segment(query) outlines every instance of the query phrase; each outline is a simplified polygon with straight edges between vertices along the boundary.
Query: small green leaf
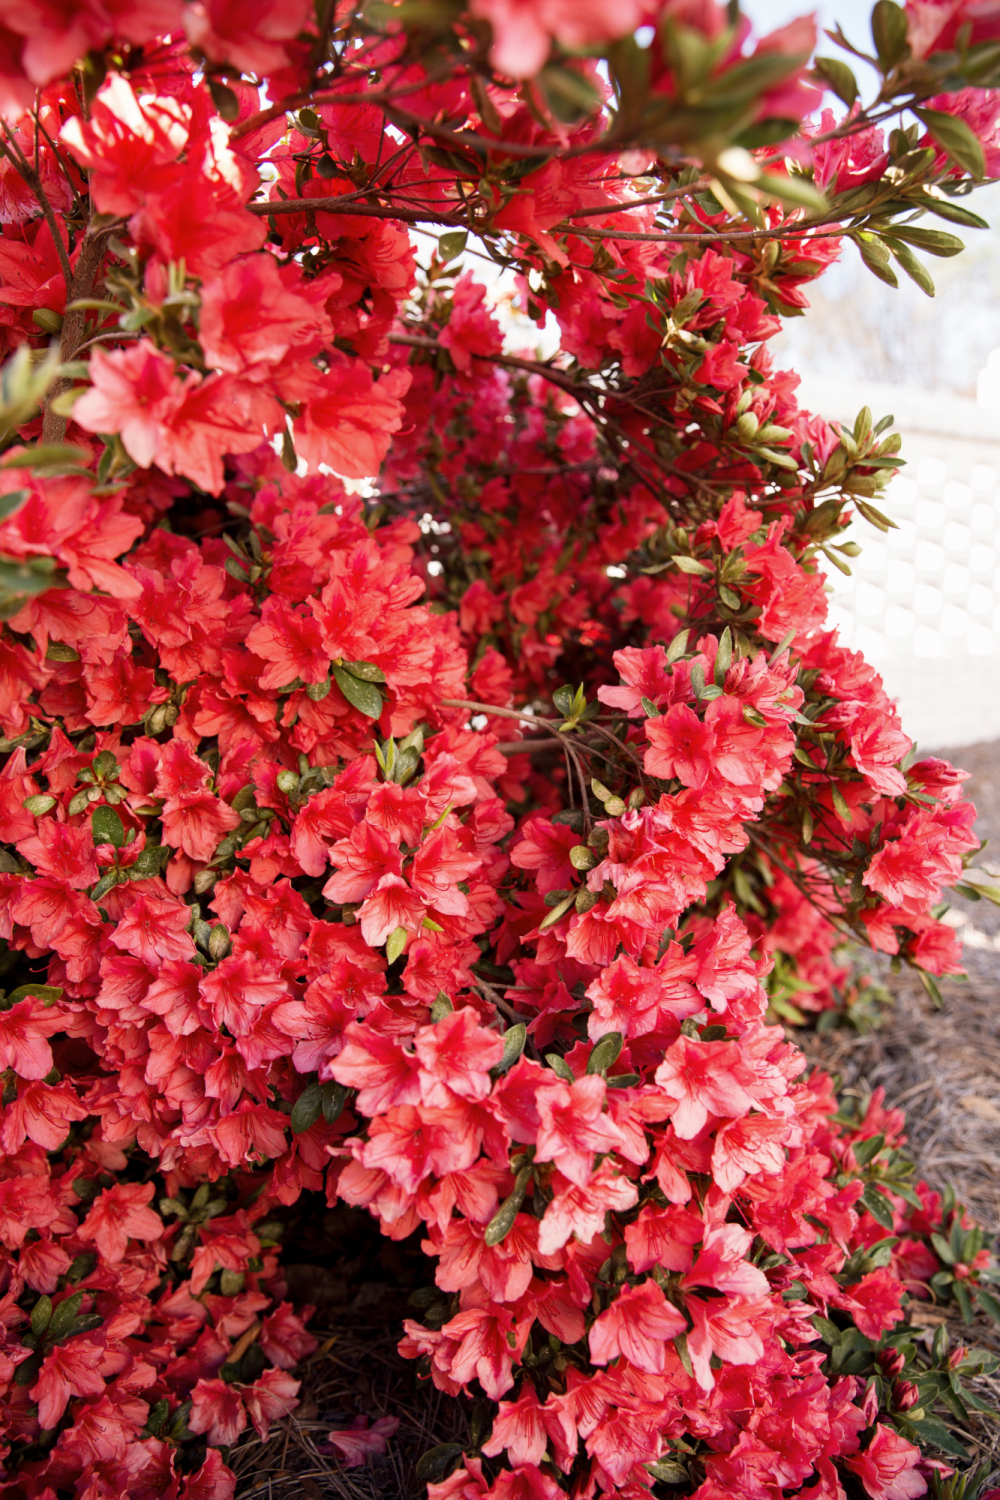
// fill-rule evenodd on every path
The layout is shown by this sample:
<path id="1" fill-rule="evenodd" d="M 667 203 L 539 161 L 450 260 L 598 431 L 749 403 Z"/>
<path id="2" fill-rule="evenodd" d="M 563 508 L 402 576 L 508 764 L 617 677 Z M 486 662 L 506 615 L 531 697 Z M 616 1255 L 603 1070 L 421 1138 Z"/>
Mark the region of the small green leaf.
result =
<path id="1" fill-rule="evenodd" d="M 849 110 L 857 98 L 859 90 L 856 79 L 850 67 L 841 60 L 836 58 L 816 57 L 813 62 L 813 69 L 828 85 Z"/>
<path id="2" fill-rule="evenodd" d="M 290 1121 L 291 1130 L 294 1135 L 300 1134 L 311 1128 L 320 1117 L 322 1106 L 320 1083 L 313 1080 L 306 1088 L 296 1101 L 291 1110 Z"/>
<path id="3" fill-rule="evenodd" d="M 853 1148 L 854 1155 L 859 1167 L 865 1166 L 877 1156 L 885 1144 L 885 1137 L 883 1133 L 854 1143 Z"/>
<path id="4" fill-rule="evenodd" d="M 97 901 L 109 891 L 128 879 L 126 872 L 113 868 L 98 880 L 92 889 L 90 894 L 91 900 Z"/>
<path id="5" fill-rule="evenodd" d="M 906 224 L 893 224 L 884 231 L 887 236 L 904 241 L 935 256 L 948 258 L 961 253 L 965 248 L 963 241 L 956 236 L 942 231 L 930 229 L 920 225 Z"/>
<path id="6" fill-rule="evenodd" d="M 17 1366 L 14 1375 L 14 1384 L 19 1387 L 31 1387 L 35 1382 L 41 1369 L 42 1359 L 41 1353 L 35 1353 Z"/>
<path id="7" fill-rule="evenodd" d="M 703 563 L 696 559 L 679 553 L 672 560 L 675 566 L 681 571 L 690 575 L 704 576 L 710 574 L 712 570 Z"/>
<path id="8" fill-rule="evenodd" d="M 556 1074 L 563 1081 L 572 1085 L 575 1081 L 575 1077 L 571 1069 L 562 1056 L 556 1053 L 545 1054 L 545 1062 Z"/>
<path id="9" fill-rule="evenodd" d="M 47 1332 L 52 1315 L 52 1302 L 50 1296 L 42 1294 L 31 1312 L 30 1319 L 31 1332 L 39 1339 Z"/>
<path id="10" fill-rule="evenodd" d="M 389 936 L 386 942 L 386 956 L 388 964 L 394 963 L 402 953 L 409 935 L 408 931 L 405 927 L 399 926 Z"/>
<path id="11" fill-rule="evenodd" d="M 443 264 L 447 264 L 454 260 L 464 252 L 468 238 L 467 231 L 461 230 L 445 232 L 438 239 L 438 255 Z"/>
<path id="12" fill-rule="evenodd" d="M 169 858 L 171 851 L 169 846 L 149 845 L 140 851 L 133 863 L 128 868 L 129 880 L 136 881 L 154 877 L 160 874 L 163 867 Z"/>
<path id="13" fill-rule="evenodd" d="M 84 1293 L 80 1291 L 63 1300 L 55 1309 L 47 1328 L 48 1338 L 52 1341 L 58 1341 L 65 1337 L 75 1325 L 83 1299 Z"/>
<path id="14" fill-rule="evenodd" d="M 929 1443 L 946 1453 L 966 1461 L 969 1457 L 968 1451 L 939 1419 L 932 1417 L 926 1417 L 918 1423 L 909 1424 L 916 1433 L 922 1443 Z"/>
<path id="15" fill-rule="evenodd" d="M 36 794 L 24 799 L 22 804 L 23 808 L 35 817 L 42 816 L 49 811 L 56 805 L 57 799 L 49 794 Z"/>
<path id="16" fill-rule="evenodd" d="M 604 1072 L 614 1064 L 622 1050 L 624 1039 L 620 1032 L 614 1031 L 604 1034 L 594 1046 L 587 1064 L 586 1073 L 591 1074 L 600 1074 Z"/>
<path id="17" fill-rule="evenodd" d="M 575 895 L 570 895 L 558 903 L 539 924 L 539 931 L 544 930 L 552 926 L 564 917 L 574 903 Z"/>
<path id="18" fill-rule="evenodd" d="M 460 1445 L 453 1443 L 444 1443 L 433 1447 L 422 1455 L 415 1466 L 415 1475 L 421 1485 L 436 1483 L 446 1478 L 452 1467 L 463 1455 L 463 1450 Z"/>
<path id="19" fill-rule="evenodd" d="M 877 0 L 871 15 L 871 31 L 879 61 L 884 72 L 888 72 L 900 61 L 907 49 L 907 19 L 904 11 L 892 0 Z"/>
<path id="20" fill-rule="evenodd" d="M 382 684 L 386 682 L 385 674 L 378 666 L 371 662 L 363 660 L 351 662 L 342 662 L 342 668 L 354 677 L 362 681 L 371 683 Z"/>
<path id="21" fill-rule="evenodd" d="M 954 162 L 979 181 L 985 174 L 986 167 L 982 145 L 967 123 L 959 117 L 945 112 L 913 106 L 913 112 L 927 128 L 932 137 Z"/>
<path id="22" fill-rule="evenodd" d="M 0 496 L 0 521 L 7 520 L 19 511 L 29 494 L 29 490 L 21 489 L 9 491 Z"/>
<path id="23" fill-rule="evenodd" d="M 7 1000 L 12 1006 L 29 997 L 37 998 L 46 1006 L 50 1005 L 61 998 L 64 992 L 63 987 L 34 983 L 29 983 L 18 987 L 8 995 Z"/>
<path id="24" fill-rule="evenodd" d="M 982 1311 L 996 1323 L 1000 1326 L 1000 1301 L 992 1293 L 988 1292 L 982 1286 L 977 1286 L 974 1291 L 975 1300 Z"/>
<path id="25" fill-rule="evenodd" d="M 484 1235 L 484 1243 L 491 1247 L 500 1244 L 512 1228 L 519 1210 L 524 1199 L 528 1183 L 531 1179 L 533 1170 L 531 1164 L 525 1164 L 517 1174 L 512 1192 L 499 1208 L 487 1226 Z"/>
<path id="26" fill-rule="evenodd" d="M 862 1202 L 879 1224 L 892 1231 L 894 1223 L 894 1215 L 892 1205 L 888 1198 L 876 1187 L 869 1183 L 865 1187 L 862 1197 Z"/>
<path id="27" fill-rule="evenodd" d="M 495 1065 L 494 1071 L 501 1075 L 506 1074 L 522 1054 L 526 1044 L 527 1034 L 526 1025 L 522 1023 L 516 1023 L 505 1032 L 502 1037 L 504 1049 L 502 1057 L 499 1063 Z"/>
<path id="28" fill-rule="evenodd" d="M 452 1001 L 443 991 L 439 991 L 437 996 L 431 1007 L 430 1016 L 431 1022 L 435 1024 L 454 1012 L 454 1007 Z"/>
<path id="29" fill-rule="evenodd" d="M 338 1120 L 344 1108 L 347 1097 L 347 1088 L 342 1084 L 335 1081 L 329 1081 L 321 1085 L 322 1114 L 327 1124 L 333 1124 Z"/>
<path id="30" fill-rule="evenodd" d="M 373 720 L 379 720 L 383 710 L 383 698 L 376 685 L 361 680 L 342 668 L 334 665 L 331 670 L 338 687 L 344 698 L 364 715 Z"/>
<path id="31" fill-rule="evenodd" d="M 91 820 L 94 845 L 111 844 L 119 850 L 124 843 L 125 830 L 121 818 L 115 809 L 103 805 L 94 809 Z"/>
<path id="32" fill-rule="evenodd" d="M 899 265 L 915 284 L 929 297 L 935 297 L 935 287 L 933 279 L 925 266 L 907 245 L 895 242 L 892 237 L 887 236 L 886 241 Z M 850 572 L 846 565 L 838 564 L 842 571 Z"/>
<path id="33" fill-rule="evenodd" d="M 853 237 L 858 246 L 863 262 L 874 275 L 894 288 L 898 287 L 898 279 L 889 265 L 889 251 L 882 241 L 869 233 L 859 232 Z"/>

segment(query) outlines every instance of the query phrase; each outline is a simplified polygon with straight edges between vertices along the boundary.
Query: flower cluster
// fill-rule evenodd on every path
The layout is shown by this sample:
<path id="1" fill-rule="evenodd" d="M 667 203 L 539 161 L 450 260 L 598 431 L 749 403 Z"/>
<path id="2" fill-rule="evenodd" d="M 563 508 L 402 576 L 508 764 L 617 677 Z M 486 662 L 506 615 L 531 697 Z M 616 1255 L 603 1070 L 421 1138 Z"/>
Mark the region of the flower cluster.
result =
<path id="1" fill-rule="evenodd" d="M 476 1 L 378 18 L 368 7 L 149 1 L 25 5 L 0 27 L 0 336 L 7 359 L 0 388 L 0 968 L 0 1211 L 4 1484 L 15 1498 L 165 1494 L 191 1500 L 234 1494 L 227 1450 L 295 1406 L 294 1365 L 316 1345 L 286 1298 L 277 1252 L 281 1215 L 305 1193 L 370 1211 L 386 1235 L 422 1244 L 430 1279 L 400 1347 L 444 1393 L 481 1392 L 491 1431 L 425 1465 L 433 1496 L 647 1495 L 661 1480 L 714 1500 L 726 1494 L 915 1497 L 954 1439 L 930 1409 L 983 1365 L 937 1342 L 928 1361 L 892 1332 L 921 1295 L 1000 1317 L 980 1231 L 910 1178 L 899 1115 L 877 1098 L 853 1121 L 775 1021 L 833 1006 L 845 972 L 835 950 L 850 936 L 934 976 L 960 971 L 960 951 L 937 906 L 978 847 L 960 771 L 912 753 L 878 676 L 827 629 L 822 563 L 848 568 L 852 512 L 877 526 L 900 441 L 864 410 L 851 430 L 803 412 L 766 344 L 848 238 L 884 281 L 962 246 L 923 216 L 976 227 L 964 198 L 996 152 L 995 26 L 973 6 L 878 7 L 874 34 L 887 100 L 907 102 L 920 123 L 882 135 L 846 63 L 816 58 L 810 21 L 756 40 L 728 8 Z M 469 229 L 510 272 L 509 310 L 523 337 L 550 319 L 561 353 L 547 362 L 514 348 L 464 258 Z M 330 1434 L 344 1465 L 382 1449 L 394 1424 Z M 430 256 L 418 256 L 410 225 L 444 230 Z M 848 111 L 814 119 L 828 87 Z"/>

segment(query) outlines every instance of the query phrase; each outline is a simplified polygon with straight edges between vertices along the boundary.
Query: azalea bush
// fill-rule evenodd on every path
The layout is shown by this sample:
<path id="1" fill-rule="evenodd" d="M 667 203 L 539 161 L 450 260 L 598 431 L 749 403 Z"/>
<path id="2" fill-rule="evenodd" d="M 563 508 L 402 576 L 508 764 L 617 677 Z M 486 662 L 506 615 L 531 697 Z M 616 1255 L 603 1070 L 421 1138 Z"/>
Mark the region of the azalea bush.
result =
<path id="1" fill-rule="evenodd" d="M 432 1450 L 420 1466 L 433 1500 L 684 1493 L 909 1499 L 944 1483 L 987 1356 L 916 1338 L 906 1308 L 922 1299 L 1000 1318 L 989 1247 L 959 1206 L 913 1177 L 901 1116 L 877 1095 L 850 1114 L 784 1030 L 851 1000 L 845 942 L 866 943 L 935 983 L 962 966 L 943 891 L 995 895 L 969 864 L 978 846 L 962 771 L 915 753 L 876 672 L 826 628 L 825 567 L 849 571 L 855 519 L 886 530 L 900 445 L 889 415 L 843 426 L 801 410 L 767 343 L 841 253 L 934 292 L 925 258 L 960 252 L 955 227 L 984 228 L 967 198 L 1000 164 L 1000 17 L 983 3 L 877 0 L 868 37 L 817 39 L 808 18 L 755 40 L 737 6 L 650 0 L 406 0 L 401 4 L 25 0 L 0 23 L 0 657 L 0 970 L 0 1327 L 3 1488 L 13 1499 L 233 1496 L 230 1448 L 295 1409 L 311 1311 L 290 1304 L 279 1255 L 284 1218 L 303 1195 L 364 1210 L 427 1258 L 399 1349 L 448 1398 L 481 1400 L 468 1446 Z M 392 1441 L 395 1418 L 331 1433 L 327 1450 L 349 1466 Z M 849 59 L 864 57 L 880 81 L 866 103 Z"/>

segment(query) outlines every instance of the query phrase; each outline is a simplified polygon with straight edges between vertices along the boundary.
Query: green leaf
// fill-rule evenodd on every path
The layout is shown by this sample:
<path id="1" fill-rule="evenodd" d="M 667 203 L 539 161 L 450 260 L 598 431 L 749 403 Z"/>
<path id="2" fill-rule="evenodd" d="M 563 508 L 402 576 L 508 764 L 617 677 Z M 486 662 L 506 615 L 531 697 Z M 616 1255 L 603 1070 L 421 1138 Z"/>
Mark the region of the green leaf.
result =
<path id="1" fill-rule="evenodd" d="M 672 1485 L 686 1484 L 690 1477 L 683 1464 L 669 1459 L 662 1459 L 655 1462 L 647 1463 L 645 1467 L 652 1477 L 660 1482 Z"/>
<path id="2" fill-rule="evenodd" d="M 94 845 L 111 843 L 118 850 L 124 845 L 125 830 L 121 818 L 115 809 L 103 805 L 94 809 L 91 820 Z"/>
<path id="3" fill-rule="evenodd" d="M 436 1446 L 424 1453 L 417 1462 L 415 1469 L 416 1479 L 423 1485 L 438 1482 L 446 1478 L 454 1463 L 463 1456 L 463 1450 L 460 1445 L 453 1443 L 444 1443 Z"/>
<path id="4" fill-rule="evenodd" d="M 0 460 L 0 470 L 29 468 L 34 469 L 69 466 L 86 466 L 91 458 L 88 452 L 74 445 L 53 443 L 39 445 L 25 449 L 15 456 Z"/>
<path id="5" fill-rule="evenodd" d="M 327 1124 L 333 1124 L 339 1119 L 347 1099 L 347 1087 L 335 1081 L 329 1081 L 321 1085 L 322 1113 Z"/>
<path id="6" fill-rule="evenodd" d="M 687 574 L 704 576 L 710 574 L 712 570 L 703 563 L 691 557 L 684 555 L 677 555 L 672 560 L 675 566 L 681 571 Z"/>
<path id="7" fill-rule="evenodd" d="M 516 1023 L 505 1032 L 502 1039 L 504 1048 L 503 1054 L 499 1063 L 495 1065 L 494 1071 L 502 1075 L 510 1070 L 522 1054 L 526 1044 L 527 1034 L 525 1023 Z"/>
<path id="8" fill-rule="evenodd" d="M 9 994 L 7 1000 L 12 1006 L 29 997 L 37 998 L 46 1006 L 50 1005 L 61 998 L 64 992 L 63 987 L 34 983 L 29 983 L 18 987 Z"/>
<path id="9" fill-rule="evenodd" d="M 383 685 L 386 681 L 385 674 L 378 666 L 371 662 L 363 660 L 351 662 L 342 662 L 342 668 L 361 681 Z"/>
<path id="10" fill-rule="evenodd" d="M 872 37 L 883 72 L 888 72 L 900 61 L 907 49 L 907 19 L 904 11 L 891 0 L 877 0 L 872 12 L 871 21 Z"/>
<path id="11" fill-rule="evenodd" d="M 978 181 L 985 175 L 985 161 L 982 145 L 967 123 L 957 116 L 940 111 L 913 106 L 913 112 L 924 124 L 933 138 L 952 160 Z"/>
<path id="12" fill-rule="evenodd" d="M 932 255 L 947 258 L 961 253 L 965 248 L 964 242 L 956 236 L 945 232 L 931 229 L 919 225 L 903 224 L 893 224 L 885 228 L 885 236 L 894 239 L 900 239 Z"/>
<path id="13" fill-rule="evenodd" d="M 467 231 L 461 230 L 445 232 L 438 239 L 438 252 L 440 260 L 446 264 L 454 260 L 465 251 L 468 236 Z"/>
<path id="14" fill-rule="evenodd" d="M 813 69 L 828 85 L 840 100 L 849 108 L 853 105 L 858 96 L 858 84 L 850 67 L 841 60 L 836 58 L 816 57 L 813 62 Z"/>
<path id="15" fill-rule="evenodd" d="M 755 181 L 753 185 L 757 190 L 782 203 L 797 207 L 803 207 L 816 214 L 823 214 L 829 207 L 828 201 L 811 179 L 793 174 L 783 175 L 763 172 Z"/>
<path id="16" fill-rule="evenodd" d="M 450 997 L 442 991 L 439 991 L 437 996 L 431 1007 L 430 1016 L 431 1022 L 435 1024 L 454 1012 L 454 1007 Z"/>
<path id="17" fill-rule="evenodd" d="M 887 1229 L 893 1230 L 894 1216 L 892 1205 L 888 1198 L 876 1187 L 869 1183 L 865 1188 L 861 1200 L 877 1222 Z"/>
<path id="18" fill-rule="evenodd" d="M 956 1279 L 953 1284 L 953 1293 L 959 1305 L 964 1323 L 968 1326 L 973 1322 L 973 1309 L 968 1287 L 963 1281 Z"/>
<path id="19" fill-rule="evenodd" d="M 986 229 L 990 227 L 987 221 L 964 206 L 956 204 L 949 199 L 928 196 L 920 199 L 921 206 L 947 221 L 957 223 L 966 227 Z"/>
<path id="20" fill-rule="evenodd" d="M 19 1387 L 31 1387 L 35 1382 L 41 1369 L 42 1359 L 41 1353 L 35 1353 L 17 1366 L 14 1375 L 14 1384 Z"/>
<path id="21" fill-rule="evenodd" d="M 854 1156 L 859 1166 L 865 1166 L 875 1157 L 879 1154 L 885 1143 L 885 1137 L 883 1133 L 855 1143 L 853 1147 Z"/>
<path id="22" fill-rule="evenodd" d="M 484 1235 L 484 1243 L 491 1247 L 500 1244 L 512 1228 L 526 1193 L 527 1185 L 531 1178 L 533 1170 L 531 1164 L 525 1164 L 517 1174 L 512 1192 L 499 1208 L 487 1226 Z"/>
<path id="23" fill-rule="evenodd" d="M 733 653 L 731 632 L 728 626 L 724 629 L 719 641 L 714 668 L 714 681 L 720 687 L 724 685 L 726 675 L 732 662 Z"/>
<path id="24" fill-rule="evenodd" d="M 859 232 L 853 237 L 859 249 L 863 262 L 874 275 L 892 287 L 898 287 L 898 280 L 888 263 L 889 255 L 887 247 L 872 234 Z"/>
<path id="25" fill-rule="evenodd" d="M 129 880 L 136 881 L 154 877 L 160 874 L 163 867 L 169 858 L 171 850 L 169 846 L 152 845 L 145 848 L 137 855 L 135 860 L 128 868 Z"/>
<path id="26" fill-rule="evenodd" d="M 90 893 L 91 900 L 97 901 L 110 890 L 127 880 L 127 875 L 114 867 L 97 881 Z"/>
<path id="27" fill-rule="evenodd" d="M 593 1048 L 586 1069 L 587 1074 L 600 1074 L 606 1071 L 616 1061 L 622 1050 L 624 1040 L 621 1032 L 613 1031 L 602 1036 Z"/>
<path id="28" fill-rule="evenodd" d="M 939 1419 L 932 1417 L 926 1417 L 918 1423 L 909 1423 L 922 1442 L 926 1442 L 951 1455 L 967 1461 L 969 1457 L 967 1450 Z"/>
<path id="29" fill-rule="evenodd" d="M 298 1135 L 309 1129 L 319 1120 L 322 1108 L 321 1087 L 317 1081 L 312 1081 L 293 1104 L 290 1116 L 290 1124 L 293 1135 Z"/>
<path id="30" fill-rule="evenodd" d="M 572 1085 L 575 1081 L 574 1074 L 564 1058 L 557 1053 L 550 1053 L 545 1055 L 545 1062 L 561 1080 Z"/>
<path id="31" fill-rule="evenodd" d="M 1000 1325 L 1000 1300 L 980 1286 L 974 1288 L 974 1297 L 981 1310 L 997 1324 Z"/>
<path id="32" fill-rule="evenodd" d="M 39 793 L 27 797 L 22 803 L 22 807 L 33 816 L 37 817 L 42 816 L 49 811 L 56 805 L 57 799 L 49 794 Z"/>
<path id="33" fill-rule="evenodd" d="M 28 496 L 29 491 L 24 489 L 9 491 L 0 496 L 0 521 L 8 519 L 20 509 Z"/>
<path id="34" fill-rule="evenodd" d="M 564 917 L 574 903 L 575 895 L 571 895 L 558 903 L 539 924 L 539 931 L 544 930 L 552 926 Z"/>
<path id="35" fill-rule="evenodd" d="M 391 965 L 399 958 L 402 953 L 409 935 L 408 930 L 404 927 L 398 926 L 389 936 L 386 942 L 386 953 L 387 963 Z"/>
<path id="36" fill-rule="evenodd" d="M 52 1341 L 58 1341 L 68 1334 L 75 1325 L 83 1299 L 84 1293 L 80 1291 L 63 1300 L 55 1309 L 47 1328 L 48 1338 Z"/>
<path id="37" fill-rule="evenodd" d="M 338 687 L 344 698 L 364 715 L 373 720 L 379 720 L 383 710 L 383 698 L 377 687 L 373 684 L 359 679 L 341 667 L 334 665 L 331 670 Z"/>
<path id="38" fill-rule="evenodd" d="M 929 271 L 907 245 L 896 243 L 893 238 L 887 237 L 886 241 L 889 245 L 898 263 L 904 271 L 925 294 L 931 298 L 935 297 L 935 286 Z"/>
<path id="39" fill-rule="evenodd" d="M 52 1315 L 52 1304 L 51 1297 L 43 1294 L 35 1305 L 31 1312 L 30 1319 L 31 1332 L 36 1338 L 40 1338 L 47 1332 Z"/>

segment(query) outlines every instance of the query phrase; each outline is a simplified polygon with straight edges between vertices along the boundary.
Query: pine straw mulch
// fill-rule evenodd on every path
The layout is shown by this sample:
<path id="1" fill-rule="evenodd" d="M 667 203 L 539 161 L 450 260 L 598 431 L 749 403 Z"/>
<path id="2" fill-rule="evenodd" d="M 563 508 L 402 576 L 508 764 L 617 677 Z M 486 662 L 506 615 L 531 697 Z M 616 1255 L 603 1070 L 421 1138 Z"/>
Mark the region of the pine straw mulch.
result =
<path id="1" fill-rule="evenodd" d="M 285 1238 L 291 1296 L 319 1304 L 312 1328 L 322 1339 L 320 1351 L 300 1371 L 302 1405 L 293 1416 L 275 1427 L 268 1443 L 246 1442 L 229 1459 L 239 1478 L 237 1500 L 416 1500 L 424 1493 L 415 1471 L 419 1456 L 438 1444 L 467 1441 L 472 1402 L 443 1397 L 395 1352 L 402 1318 L 412 1314 L 408 1296 L 431 1283 L 431 1273 L 415 1245 L 399 1246 L 380 1239 L 366 1215 L 338 1209 L 292 1226 Z M 884 963 L 874 967 L 893 998 L 878 1029 L 863 1035 L 851 1029 L 795 1034 L 810 1060 L 835 1074 L 839 1090 L 862 1098 L 881 1085 L 888 1105 L 906 1109 L 909 1146 L 922 1177 L 939 1190 L 952 1183 L 959 1199 L 992 1236 L 1000 1236 L 1000 908 L 957 900 L 951 918 L 966 942 L 967 981 L 942 983 L 943 1007 L 938 1011 L 919 983 L 905 973 L 893 976 Z M 966 748 L 953 757 L 974 774 L 968 788 L 979 809 L 978 833 L 991 844 L 981 859 L 1000 880 L 1000 742 Z M 349 1471 L 318 1449 L 332 1427 L 345 1427 L 362 1412 L 372 1421 L 385 1414 L 399 1417 L 400 1426 L 384 1455 Z M 971 1328 L 924 1305 L 914 1313 L 928 1344 L 941 1320 L 946 1322 L 952 1343 L 982 1347 L 1000 1356 L 1000 1330 L 978 1313 Z M 948 1420 L 974 1460 L 1000 1470 L 1000 1420 L 977 1416 L 966 1428 Z M 1000 1372 L 972 1383 L 977 1394 L 1000 1414 Z"/>

